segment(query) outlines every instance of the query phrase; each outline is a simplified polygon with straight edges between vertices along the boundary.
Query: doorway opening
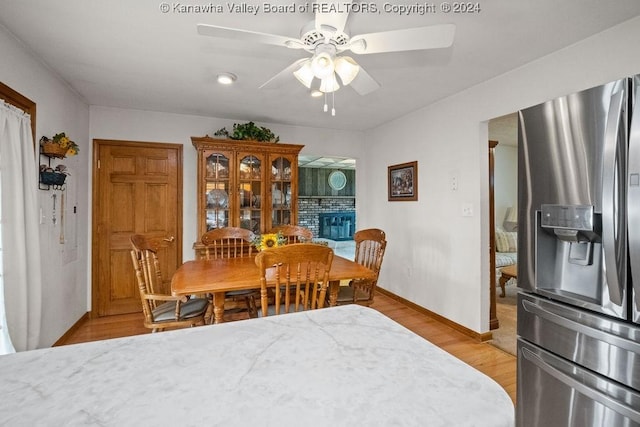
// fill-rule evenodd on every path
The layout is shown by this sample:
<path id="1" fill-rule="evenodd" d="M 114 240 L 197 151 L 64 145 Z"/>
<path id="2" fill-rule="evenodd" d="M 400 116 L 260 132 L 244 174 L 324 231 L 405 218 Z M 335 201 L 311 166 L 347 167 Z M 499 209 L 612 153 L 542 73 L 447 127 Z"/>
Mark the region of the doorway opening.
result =
<path id="1" fill-rule="evenodd" d="M 517 112 L 490 120 L 488 124 L 489 141 L 498 141 L 493 150 L 493 176 L 489 177 L 493 194 L 493 228 L 489 231 L 493 241 L 491 259 L 491 265 L 494 284 L 491 291 L 495 298 L 495 310 L 498 328 L 492 330 L 493 339 L 492 344 L 512 354 L 516 355 L 516 330 L 517 318 L 516 313 L 517 275 L 511 274 L 517 268 L 517 223 L 518 179 L 517 156 L 518 147 Z"/>
<path id="2" fill-rule="evenodd" d="M 299 165 L 298 224 L 311 230 L 315 239 L 326 242 L 338 255 L 352 259 L 355 249 L 353 234 L 358 229 L 355 209 L 356 203 L 356 159 L 332 156 L 299 155 Z"/>

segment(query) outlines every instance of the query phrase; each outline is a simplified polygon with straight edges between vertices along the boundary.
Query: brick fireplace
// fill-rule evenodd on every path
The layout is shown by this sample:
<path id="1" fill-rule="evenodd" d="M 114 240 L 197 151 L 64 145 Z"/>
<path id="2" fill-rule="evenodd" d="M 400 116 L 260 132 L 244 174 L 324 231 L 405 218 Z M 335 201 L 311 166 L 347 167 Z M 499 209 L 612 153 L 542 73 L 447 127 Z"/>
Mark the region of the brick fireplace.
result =
<path id="1" fill-rule="evenodd" d="M 320 218 L 323 216 L 342 215 L 349 215 L 350 221 L 348 238 L 345 232 L 346 228 L 343 229 L 341 239 L 337 238 L 325 237 L 334 240 L 348 240 L 353 238 L 353 234 L 356 229 L 355 208 L 355 198 L 300 198 L 298 201 L 298 225 L 311 229 L 313 233 L 314 237 L 322 237 L 320 227 L 321 222 Z M 335 227 L 333 230 L 336 235 L 341 235 Z M 346 227 L 346 223 L 343 219 L 341 227 Z"/>

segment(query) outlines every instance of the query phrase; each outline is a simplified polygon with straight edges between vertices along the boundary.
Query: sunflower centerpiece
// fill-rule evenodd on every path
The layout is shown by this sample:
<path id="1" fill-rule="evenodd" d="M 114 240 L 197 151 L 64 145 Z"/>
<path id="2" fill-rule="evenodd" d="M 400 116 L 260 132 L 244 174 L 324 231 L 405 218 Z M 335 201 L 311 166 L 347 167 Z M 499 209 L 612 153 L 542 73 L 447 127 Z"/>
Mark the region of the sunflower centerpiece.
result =
<path id="1" fill-rule="evenodd" d="M 271 233 L 259 235 L 255 235 L 255 236 L 252 242 L 258 251 L 262 251 L 262 250 L 281 246 L 286 243 L 286 239 L 281 232 L 276 233 Z"/>

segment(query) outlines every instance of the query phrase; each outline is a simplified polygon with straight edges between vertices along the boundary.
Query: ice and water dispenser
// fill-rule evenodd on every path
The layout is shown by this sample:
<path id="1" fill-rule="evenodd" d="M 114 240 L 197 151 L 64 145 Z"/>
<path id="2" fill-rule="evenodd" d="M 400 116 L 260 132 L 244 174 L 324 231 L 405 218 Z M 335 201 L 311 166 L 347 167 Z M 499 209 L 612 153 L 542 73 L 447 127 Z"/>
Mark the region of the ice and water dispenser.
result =
<path id="1" fill-rule="evenodd" d="M 593 206 L 583 205 L 559 205 L 545 204 L 537 211 L 536 238 L 536 286 L 537 292 L 575 303 L 600 304 L 604 279 L 602 265 L 603 259 L 601 235 L 602 226 L 601 215 L 594 212 Z"/>

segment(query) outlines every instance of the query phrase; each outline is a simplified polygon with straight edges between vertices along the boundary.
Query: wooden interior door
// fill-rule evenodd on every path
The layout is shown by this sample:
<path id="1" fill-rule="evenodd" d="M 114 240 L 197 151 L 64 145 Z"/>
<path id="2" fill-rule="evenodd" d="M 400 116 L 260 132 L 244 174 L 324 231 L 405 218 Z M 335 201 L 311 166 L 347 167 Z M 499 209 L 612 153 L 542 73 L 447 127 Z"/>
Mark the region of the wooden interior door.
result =
<path id="1" fill-rule="evenodd" d="M 130 253 L 130 235 L 142 234 L 157 244 L 159 258 L 164 279 L 168 281 L 182 261 L 182 145 L 170 144 L 122 141 L 94 140 L 92 279 L 92 317 L 138 312 L 142 310 Z"/>

